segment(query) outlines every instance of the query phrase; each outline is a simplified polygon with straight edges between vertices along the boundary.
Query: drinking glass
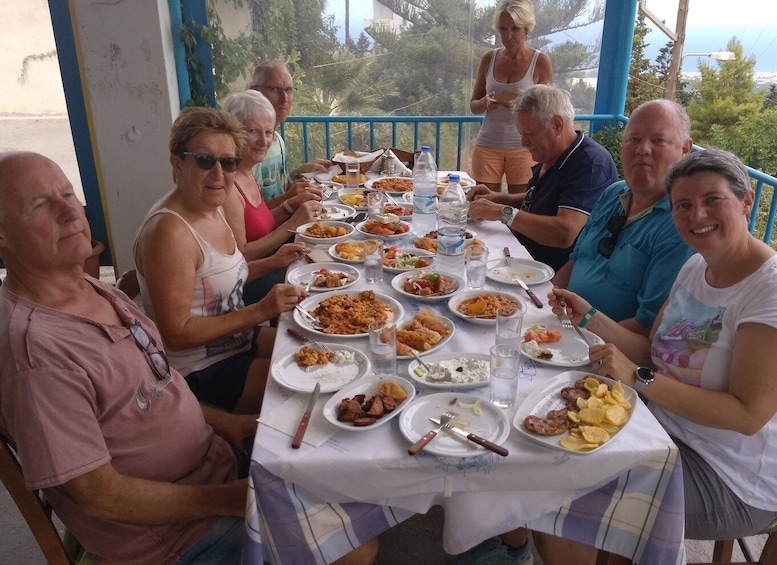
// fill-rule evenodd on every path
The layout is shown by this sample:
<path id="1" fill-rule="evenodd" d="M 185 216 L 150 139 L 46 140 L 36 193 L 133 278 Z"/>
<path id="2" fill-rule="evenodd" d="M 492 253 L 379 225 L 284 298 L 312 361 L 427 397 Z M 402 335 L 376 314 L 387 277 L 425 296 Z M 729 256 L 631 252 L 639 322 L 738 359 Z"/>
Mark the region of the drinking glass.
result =
<path id="1" fill-rule="evenodd" d="M 370 191 L 372 192 L 367 192 L 366 197 L 368 216 L 371 218 L 373 218 L 380 214 L 381 214 L 383 206 L 383 194 L 377 191 Z"/>
<path id="2" fill-rule="evenodd" d="M 356 161 L 348 161 L 345 166 L 346 168 L 346 186 L 349 188 L 357 188 L 360 183 L 360 164 Z"/>
<path id="3" fill-rule="evenodd" d="M 481 289 L 484 285 L 486 276 L 488 257 L 488 250 L 485 246 L 475 244 L 465 248 L 464 252 L 466 271 L 466 286 L 471 289 Z"/>
<path id="4" fill-rule="evenodd" d="M 369 344 L 371 361 L 374 373 L 379 376 L 391 376 L 396 374 L 397 361 L 396 356 L 396 323 L 388 321 L 374 321 L 369 326 Z"/>
<path id="5" fill-rule="evenodd" d="M 515 402 L 520 365 L 520 351 L 516 345 L 496 344 L 490 349 L 490 397 L 493 404 L 501 408 L 511 408 Z"/>
<path id="6" fill-rule="evenodd" d="M 364 256 L 365 278 L 366 282 L 371 283 L 381 282 L 383 279 L 383 246 L 381 241 L 376 239 L 368 239 L 363 242 Z"/>
<path id="7" fill-rule="evenodd" d="M 519 346 L 522 338 L 522 323 L 524 312 L 522 309 L 516 306 L 505 306 L 497 309 L 496 316 L 496 336 L 495 343 L 508 345 Z"/>

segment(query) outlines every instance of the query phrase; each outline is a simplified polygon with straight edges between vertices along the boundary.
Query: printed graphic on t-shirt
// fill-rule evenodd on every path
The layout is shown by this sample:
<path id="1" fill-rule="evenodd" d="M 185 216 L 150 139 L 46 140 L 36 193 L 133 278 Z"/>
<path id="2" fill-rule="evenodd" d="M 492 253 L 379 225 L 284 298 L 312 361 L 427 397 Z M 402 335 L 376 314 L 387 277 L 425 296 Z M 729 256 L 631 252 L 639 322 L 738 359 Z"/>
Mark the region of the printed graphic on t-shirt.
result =
<path id="1" fill-rule="evenodd" d="M 700 380 L 705 361 L 712 345 L 718 340 L 722 327 L 722 323 L 725 307 L 707 305 L 700 302 L 683 288 L 679 288 L 675 293 L 670 304 L 665 311 L 660 325 L 654 338 L 651 353 L 660 371 L 665 371 L 673 375 L 683 382 L 700 387 Z"/>
<path id="2" fill-rule="evenodd" d="M 226 296 L 219 291 L 220 285 L 215 281 L 209 285 L 210 281 L 221 274 L 216 274 L 201 280 L 205 287 L 205 309 L 204 316 L 218 316 L 239 309 L 243 307 L 243 288 L 249 272 L 246 261 L 241 261 L 237 267 L 238 271 L 237 281 Z M 212 357 L 228 351 L 234 351 L 247 343 L 249 332 L 244 331 L 207 344 L 206 349 L 206 357 Z M 228 276 L 234 276 L 231 269 Z"/>

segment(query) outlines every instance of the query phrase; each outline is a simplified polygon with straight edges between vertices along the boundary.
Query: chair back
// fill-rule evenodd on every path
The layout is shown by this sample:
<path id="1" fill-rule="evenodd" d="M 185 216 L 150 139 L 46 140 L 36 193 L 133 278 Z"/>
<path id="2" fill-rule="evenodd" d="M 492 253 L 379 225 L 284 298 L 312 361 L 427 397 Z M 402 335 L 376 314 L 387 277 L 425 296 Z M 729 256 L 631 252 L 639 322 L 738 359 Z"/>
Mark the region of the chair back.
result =
<path id="1" fill-rule="evenodd" d="M 713 559 L 711 562 L 699 563 L 692 563 L 688 565 L 777 565 L 777 522 L 775 522 L 763 533 L 767 535 L 764 545 L 758 557 L 754 557 L 746 541 L 746 538 L 719 540 L 715 541 L 713 552 Z M 745 561 L 732 562 L 733 549 L 735 540 L 739 545 L 745 560 Z"/>
<path id="2" fill-rule="evenodd" d="M 13 442 L 0 432 L 0 479 L 11 496 L 35 538 L 48 563 L 52 565 L 67 565 L 71 562 L 68 556 L 61 538 L 51 518 L 52 510 L 40 491 L 31 491 L 26 488 L 21 468 L 15 452 Z"/>
<path id="3" fill-rule="evenodd" d="M 136 270 L 132 269 L 125 272 L 116 283 L 117 288 L 125 293 L 129 298 L 134 300 L 140 291 Z"/>

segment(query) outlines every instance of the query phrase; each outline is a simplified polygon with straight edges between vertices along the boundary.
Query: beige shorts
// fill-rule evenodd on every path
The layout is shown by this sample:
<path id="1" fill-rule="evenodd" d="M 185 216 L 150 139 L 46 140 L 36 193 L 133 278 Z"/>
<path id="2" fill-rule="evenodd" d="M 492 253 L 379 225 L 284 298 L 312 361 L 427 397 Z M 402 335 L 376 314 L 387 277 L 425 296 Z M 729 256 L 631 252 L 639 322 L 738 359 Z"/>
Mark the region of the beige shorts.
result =
<path id="1" fill-rule="evenodd" d="M 534 162 L 528 150 L 522 147 L 509 149 L 492 148 L 475 145 L 472 154 L 472 175 L 477 182 L 493 184 L 501 184 L 503 175 L 506 176 L 507 184 L 514 185 L 527 184 L 531 177 L 531 168 Z"/>

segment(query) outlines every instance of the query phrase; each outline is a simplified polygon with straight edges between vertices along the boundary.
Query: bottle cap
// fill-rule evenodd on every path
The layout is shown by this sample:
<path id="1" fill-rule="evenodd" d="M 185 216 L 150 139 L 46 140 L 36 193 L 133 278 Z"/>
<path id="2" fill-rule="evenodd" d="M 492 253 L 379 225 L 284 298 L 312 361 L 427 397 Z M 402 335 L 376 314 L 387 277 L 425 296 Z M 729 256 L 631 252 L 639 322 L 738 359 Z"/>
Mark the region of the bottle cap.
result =
<path id="1" fill-rule="evenodd" d="M 460 175 L 458 174 L 449 174 L 448 177 L 449 183 L 452 182 L 460 182 Z"/>
<path id="2" fill-rule="evenodd" d="M 430 151 L 430 146 L 424 145 L 421 148 L 422 151 Z"/>

